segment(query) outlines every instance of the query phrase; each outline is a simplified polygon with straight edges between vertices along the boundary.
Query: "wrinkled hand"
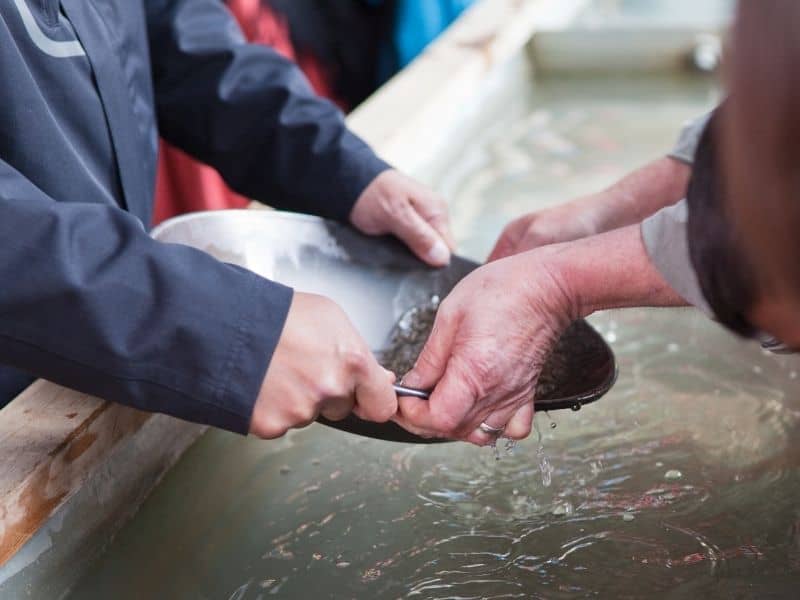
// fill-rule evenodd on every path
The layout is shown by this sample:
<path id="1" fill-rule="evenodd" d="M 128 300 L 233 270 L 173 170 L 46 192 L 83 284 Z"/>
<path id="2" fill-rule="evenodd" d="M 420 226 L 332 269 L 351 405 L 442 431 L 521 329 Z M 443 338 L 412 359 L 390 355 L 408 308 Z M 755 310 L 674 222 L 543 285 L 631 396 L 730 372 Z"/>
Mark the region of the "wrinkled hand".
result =
<path id="1" fill-rule="evenodd" d="M 401 240 L 422 260 L 432 266 L 440 267 L 449 263 L 451 251 L 455 246 L 450 230 L 447 207 L 445 201 L 429 189 L 395 170 L 387 170 L 375 178 L 359 197 L 350 215 L 350 220 L 355 227 L 364 233 L 371 235 L 393 234 Z"/>
<path id="2" fill-rule="evenodd" d="M 521 440 L 530 434 L 533 415 L 533 397 L 538 377 L 549 352 L 563 331 L 574 319 L 575 308 L 561 283 L 534 251 L 501 260 L 481 267 L 459 283 L 440 306 L 432 332 L 414 368 L 402 381 L 407 386 L 434 390 L 428 402 L 406 397 L 400 399 L 400 410 L 395 419 L 401 426 L 419 435 L 460 439 L 483 446 L 495 438 L 478 429 L 482 421 L 495 428 L 504 427 L 504 436 Z"/>
<path id="3" fill-rule="evenodd" d="M 504 228 L 488 258 L 489 262 L 547 245 L 577 240 L 601 232 L 597 213 L 590 198 L 581 198 L 576 201 L 524 215 L 512 221 Z"/>
<path id="4" fill-rule="evenodd" d="M 333 301 L 321 296 L 296 292 L 280 339 L 274 353 L 254 408 L 250 433 L 268 439 L 280 437 L 290 429 L 304 427 L 315 421 L 320 414 L 331 420 L 341 420 L 353 412 L 363 419 L 385 423 L 397 411 L 397 399 L 392 387 L 395 376 L 380 366 L 345 314 Z"/>

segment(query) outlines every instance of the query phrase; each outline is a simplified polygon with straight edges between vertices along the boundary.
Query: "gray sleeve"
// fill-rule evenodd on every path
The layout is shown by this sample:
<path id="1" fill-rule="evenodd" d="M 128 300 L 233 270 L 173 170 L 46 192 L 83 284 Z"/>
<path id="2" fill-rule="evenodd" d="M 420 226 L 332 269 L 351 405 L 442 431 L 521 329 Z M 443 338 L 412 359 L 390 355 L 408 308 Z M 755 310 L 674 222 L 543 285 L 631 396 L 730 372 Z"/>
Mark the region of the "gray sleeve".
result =
<path id="1" fill-rule="evenodd" d="M 713 112 L 710 112 L 691 120 L 685 124 L 672 151 L 668 155 L 670 157 L 690 165 L 693 164 L 696 151 L 700 138 Z"/>
<path id="2" fill-rule="evenodd" d="M 690 258 L 687 233 L 688 211 L 688 204 L 685 199 L 673 205 L 666 207 L 643 221 L 641 225 L 642 238 L 649 257 L 669 286 L 690 304 L 700 309 L 709 316 L 713 318 L 713 312 L 704 297 Z"/>
<path id="3" fill-rule="evenodd" d="M 685 199 L 673 205 L 666 207 L 643 221 L 641 225 L 642 238 L 649 257 L 669 285 L 689 303 L 711 316 L 712 312 L 702 293 L 698 279 L 693 267 L 689 253 L 687 232 L 688 212 L 688 204 Z M 668 156 L 690 165 L 694 162 L 695 155 L 700 138 L 712 114 L 711 112 L 685 123 L 676 144 Z"/>
<path id="4" fill-rule="evenodd" d="M 641 227 L 642 238 L 649 257 L 654 265 L 671 288 L 689 303 L 702 311 L 710 318 L 715 319 L 713 311 L 703 295 L 698 278 L 691 261 L 688 242 L 687 223 L 689 214 L 688 202 L 684 199 L 674 205 L 664 208 L 642 222 Z M 756 336 L 764 349 L 777 354 L 797 354 L 798 350 L 789 347 L 770 335 L 762 332 Z"/>

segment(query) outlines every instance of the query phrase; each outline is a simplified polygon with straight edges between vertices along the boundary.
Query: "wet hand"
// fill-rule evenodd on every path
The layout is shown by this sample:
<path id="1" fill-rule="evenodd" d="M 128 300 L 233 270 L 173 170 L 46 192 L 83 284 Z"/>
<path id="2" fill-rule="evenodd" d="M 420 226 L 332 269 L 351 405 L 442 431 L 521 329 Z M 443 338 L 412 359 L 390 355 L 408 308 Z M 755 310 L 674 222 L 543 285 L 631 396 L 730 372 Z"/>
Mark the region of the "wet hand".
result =
<path id="1" fill-rule="evenodd" d="M 274 353 L 255 405 L 249 432 L 261 438 L 271 439 L 282 436 L 290 429 L 304 427 L 312 423 L 321 415 L 331 420 L 341 420 L 353 412 L 362 419 L 384 423 L 396 413 L 397 399 L 392 387 L 395 377 L 380 366 L 345 314 L 333 301 L 321 296 L 296 292 L 279 342 Z"/>
<path id="2" fill-rule="evenodd" d="M 521 440 L 530 434 L 533 415 L 533 398 L 537 380 L 549 352 L 563 331 L 575 317 L 575 308 L 559 279 L 533 251 L 495 262 L 480 268 L 459 283 L 440 306 L 432 332 L 413 370 L 404 377 L 403 383 L 411 387 L 434 390 L 428 402 L 406 397 L 400 399 L 400 409 L 395 421 L 405 428 L 420 435 L 459 439 L 482 445 L 492 442 L 498 436 L 491 429 L 502 429 L 505 437 Z"/>
<path id="3" fill-rule="evenodd" d="M 455 247 L 449 225 L 447 206 L 443 199 L 426 187 L 395 170 L 387 170 L 376 177 L 359 197 L 350 215 L 351 222 L 357 229 L 369 235 L 393 234 L 401 240 L 422 260 L 432 266 L 439 267 L 449 263 L 451 252 Z"/>

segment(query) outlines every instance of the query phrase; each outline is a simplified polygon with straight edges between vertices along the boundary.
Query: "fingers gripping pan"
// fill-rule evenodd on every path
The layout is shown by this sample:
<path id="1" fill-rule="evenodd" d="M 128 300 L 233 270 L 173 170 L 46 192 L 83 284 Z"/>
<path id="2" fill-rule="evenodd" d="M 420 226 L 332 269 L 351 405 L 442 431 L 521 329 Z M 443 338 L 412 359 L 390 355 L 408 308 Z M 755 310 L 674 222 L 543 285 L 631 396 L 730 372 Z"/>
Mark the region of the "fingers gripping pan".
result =
<path id="1" fill-rule="evenodd" d="M 170 220 L 157 227 L 152 236 L 161 241 L 195 246 L 227 262 L 239 265 L 301 291 L 327 295 L 340 305 L 384 365 L 405 373 L 423 345 L 432 322 L 436 304 L 465 276 L 480 265 L 456 256 L 445 269 L 429 269 L 394 240 L 386 238 L 368 238 L 347 227 L 315 217 L 272 211 L 245 210 L 195 213 Z M 579 407 L 597 400 L 609 390 L 615 381 L 616 368 L 614 355 L 601 336 L 586 321 L 580 320 L 568 328 L 554 349 L 541 374 L 535 396 L 536 411 Z M 319 422 L 344 431 L 372 438 L 409 443 L 433 443 L 439 441 L 422 438 L 409 433 L 393 423 L 376 424 L 352 416 L 334 423 L 320 417 Z"/>

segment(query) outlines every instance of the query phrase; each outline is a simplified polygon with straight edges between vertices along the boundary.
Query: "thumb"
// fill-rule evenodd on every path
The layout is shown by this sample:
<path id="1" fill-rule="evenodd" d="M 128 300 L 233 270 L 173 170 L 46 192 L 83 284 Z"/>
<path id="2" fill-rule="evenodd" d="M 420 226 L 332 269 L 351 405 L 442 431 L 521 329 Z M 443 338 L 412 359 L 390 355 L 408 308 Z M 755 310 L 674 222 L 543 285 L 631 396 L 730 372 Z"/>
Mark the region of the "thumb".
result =
<path id="1" fill-rule="evenodd" d="M 486 262 L 490 262 L 504 258 L 514 254 L 521 239 L 520 226 L 516 221 L 511 223 L 503 230 Z"/>
<path id="2" fill-rule="evenodd" d="M 452 352 L 452 348 L 460 320 L 450 313 L 443 304 L 436 316 L 432 331 L 411 371 L 404 376 L 402 381 L 404 385 L 415 388 L 428 390 L 433 389 L 444 374 Z"/>
<path id="3" fill-rule="evenodd" d="M 512 253 L 513 245 L 506 235 L 504 235 L 499 238 L 487 259 L 487 262 L 492 262 L 508 256 Z"/>
<path id="4" fill-rule="evenodd" d="M 360 419 L 381 423 L 388 421 L 397 412 L 398 400 L 392 386 L 396 376 L 382 367 L 373 359 L 365 371 L 357 378 L 355 389 L 356 402 L 353 411 Z"/>
<path id="5" fill-rule="evenodd" d="M 436 229 L 419 214 L 411 203 L 405 203 L 403 208 L 392 222 L 392 232 L 408 246 L 416 256 L 431 266 L 438 267 L 446 266 L 449 262 L 451 253 L 446 240 Z"/>

